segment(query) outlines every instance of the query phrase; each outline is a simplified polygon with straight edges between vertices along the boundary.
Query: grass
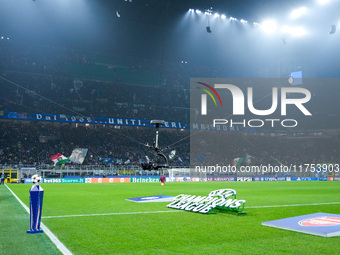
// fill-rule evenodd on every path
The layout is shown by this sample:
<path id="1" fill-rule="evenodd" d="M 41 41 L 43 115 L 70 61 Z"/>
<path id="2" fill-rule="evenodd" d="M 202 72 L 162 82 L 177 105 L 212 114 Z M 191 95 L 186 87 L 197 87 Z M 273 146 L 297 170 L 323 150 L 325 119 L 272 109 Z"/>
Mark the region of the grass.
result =
<path id="1" fill-rule="evenodd" d="M 27 234 L 26 231 L 30 229 L 29 216 L 22 206 L 18 202 L 11 193 L 7 190 L 5 186 L 1 184 L 0 189 L 0 254 L 12 255 L 23 254 L 45 255 L 47 250 L 49 255 L 60 254 L 56 247 L 54 246 L 46 235 L 40 234 Z M 29 187 L 25 185 L 26 192 L 25 196 L 28 196 L 27 192 Z"/>
<path id="2" fill-rule="evenodd" d="M 127 198 L 154 195 L 176 195 L 180 194 L 207 195 L 210 191 L 223 188 L 233 188 L 238 192 L 237 199 L 247 199 L 245 209 L 249 214 L 242 216 L 238 216 L 232 213 L 222 213 L 211 215 L 203 215 L 198 213 L 186 212 L 131 214 L 99 216 L 48 218 L 42 219 L 46 225 L 72 253 L 77 254 L 225 254 L 229 253 L 238 254 L 335 254 L 339 252 L 338 245 L 340 237 L 326 238 L 262 226 L 260 222 L 319 212 L 340 214 L 340 204 L 267 208 L 246 208 L 253 206 L 340 202 L 340 182 L 188 182 L 184 183 L 169 183 L 165 186 L 155 183 L 92 184 L 42 184 L 45 191 L 42 217 L 50 216 L 130 212 L 175 211 L 166 207 L 166 203 L 135 203 L 124 200 Z M 11 233 L 17 233 L 18 239 L 21 243 L 39 242 L 39 248 L 48 251 L 44 254 L 56 254 L 56 250 L 51 244 L 47 245 L 46 241 L 47 237 L 43 234 L 29 235 L 25 233 L 29 225 L 28 215 L 3 185 L 0 190 L 2 207 L 3 200 L 10 204 L 6 211 L 0 210 L 1 219 L 6 218 L 11 224 L 0 221 L 0 227 Z M 14 184 L 9 186 L 25 204 L 29 205 L 28 191 L 31 185 L 22 184 L 18 185 Z M 18 254 L 12 245 L 6 245 L 4 254 Z M 2 231 L 1 244 L 5 236 Z M 10 215 L 20 215 L 12 219 Z M 40 245 L 41 239 L 45 242 Z"/>

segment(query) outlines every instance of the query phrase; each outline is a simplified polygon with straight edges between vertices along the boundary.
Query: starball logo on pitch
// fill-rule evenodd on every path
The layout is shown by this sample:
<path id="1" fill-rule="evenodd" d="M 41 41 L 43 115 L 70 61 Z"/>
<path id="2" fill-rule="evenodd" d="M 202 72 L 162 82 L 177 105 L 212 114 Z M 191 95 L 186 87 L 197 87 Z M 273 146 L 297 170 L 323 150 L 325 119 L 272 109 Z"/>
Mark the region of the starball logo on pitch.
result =
<path id="1" fill-rule="evenodd" d="M 289 128 L 298 126 L 298 120 L 294 118 L 289 118 L 290 111 L 294 112 L 294 116 L 312 116 L 306 105 L 311 99 L 311 94 L 309 90 L 305 88 L 292 86 L 290 87 L 283 86 L 277 87 L 268 87 L 258 89 L 257 87 L 249 87 L 242 86 L 242 90 L 239 86 L 229 83 L 204 82 L 196 81 L 196 87 L 200 92 L 200 117 L 208 116 L 212 117 L 211 122 L 213 128 L 217 128 L 222 125 L 249 127 L 275 127 L 280 126 L 284 128 Z M 271 103 L 263 109 L 263 106 L 257 107 L 256 103 L 260 103 L 261 99 L 265 99 Z M 225 94 L 231 95 L 231 100 L 228 100 L 229 104 L 226 104 L 222 98 Z M 245 118 L 251 115 L 256 118 Z M 233 118 L 228 118 L 225 116 L 232 117 L 237 117 L 237 119 Z M 254 94 L 259 97 L 255 100 Z M 214 104 L 209 103 L 210 99 Z"/>

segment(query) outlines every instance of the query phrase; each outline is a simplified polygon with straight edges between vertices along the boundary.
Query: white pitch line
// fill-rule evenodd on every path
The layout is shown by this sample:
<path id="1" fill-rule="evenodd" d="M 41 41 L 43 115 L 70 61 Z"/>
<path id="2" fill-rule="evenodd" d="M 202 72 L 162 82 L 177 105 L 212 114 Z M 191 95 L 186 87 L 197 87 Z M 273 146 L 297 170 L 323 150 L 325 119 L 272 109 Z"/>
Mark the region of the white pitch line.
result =
<path id="1" fill-rule="evenodd" d="M 245 206 L 245 209 L 250 208 L 250 209 L 261 208 L 267 208 L 284 207 L 290 207 L 303 206 L 307 206 L 322 205 L 339 204 L 340 204 L 340 202 L 327 202 L 325 203 L 319 203 L 303 204 L 298 204 L 282 205 L 276 205 L 260 206 Z"/>
<path id="2" fill-rule="evenodd" d="M 119 215 L 123 215 L 140 214 L 159 213 L 167 213 L 180 212 L 184 212 L 181 210 L 175 210 L 171 211 L 156 211 L 136 212 L 130 212 L 112 213 L 92 214 L 69 215 L 51 216 L 47 216 L 41 217 L 45 219 L 54 218 L 60 218 L 77 217 L 81 217 L 100 216 Z M 340 202 L 329 202 L 327 203 L 322 203 L 302 204 L 298 204 L 282 205 L 278 205 L 258 206 L 246 206 L 245 209 L 251 209 L 266 208 L 285 207 L 307 206 L 324 205 L 336 204 L 340 204 Z"/>
<path id="3" fill-rule="evenodd" d="M 72 253 L 68 250 L 64 244 L 60 242 L 60 241 L 49 229 L 42 221 L 40 225 L 41 227 L 41 228 L 44 232 L 56 246 L 60 251 L 62 254 L 67 255 L 72 255 Z M 5 185 L 7 188 L 28 213 L 30 213 L 30 210 L 19 198 L 7 185 Z"/>
<path id="4" fill-rule="evenodd" d="M 112 213 L 92 214 L 71 215 L 51 216 L 47 216 L 41 217 L 45 219 L 52 218 L 59 218 L 76 217 L 83 217 L 96 216 L 100 216 L 117 215 L 125 215 L 138 214 L 142 214 L 159 213 L 167 213 L 182 212 L 179 210 L 175 210 L 171 211 L 154 211 L 136 212 L 130 212 Z"/>

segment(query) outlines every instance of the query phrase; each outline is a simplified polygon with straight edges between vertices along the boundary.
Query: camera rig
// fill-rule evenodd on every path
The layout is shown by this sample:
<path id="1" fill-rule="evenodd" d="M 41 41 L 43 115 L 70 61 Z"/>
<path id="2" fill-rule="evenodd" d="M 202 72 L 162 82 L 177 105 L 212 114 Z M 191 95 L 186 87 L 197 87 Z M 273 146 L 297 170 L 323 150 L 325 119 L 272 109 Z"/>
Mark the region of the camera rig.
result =
<path id="1" fill-rule="evenodd" d="M 167 168 L 169 167 L 168 160 L 167 156 L 163 153 L 163 150 L 168 148 L 163 149 L 159 147 L 158 141 L 159 137 L 159 127 L 165 125 L 165 121 L 163 120 L 152 120 L 151 119 L 150 124 L 155 126 L 156 128 L 156 135 L 155 140 L 152 145 L 148 145 L 150 144 L 146 143 L 145 146 L 152 149 L 155 155 L 154 159 L 149 160 L 146 162 L 141 164 L 143 170 L 157 170 L 161 168 Z"/>

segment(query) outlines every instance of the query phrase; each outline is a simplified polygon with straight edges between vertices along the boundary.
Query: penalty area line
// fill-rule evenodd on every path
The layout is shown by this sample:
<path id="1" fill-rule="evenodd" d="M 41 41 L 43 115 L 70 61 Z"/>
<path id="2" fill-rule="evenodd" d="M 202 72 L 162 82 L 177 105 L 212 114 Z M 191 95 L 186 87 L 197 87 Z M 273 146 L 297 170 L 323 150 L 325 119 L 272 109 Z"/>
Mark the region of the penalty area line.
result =
<path id="1" fill-rule="evenodd" d="M 66 247 L 50 230 L 42 221 L 40 225 L 41 227 L 41 228 L 44 232 L 49 238 L 52 242 L 52 243 L 56 245 L 56 246 L 60 251 L 63 255 L 72 255 L 72 254 Z M 30 214 L 30 210 L 20 199 L 5 183 L 6 188 L 12 193 L 12 194 L 16 199 L 23 207 L 27 212 L 28 213 Z"/>

